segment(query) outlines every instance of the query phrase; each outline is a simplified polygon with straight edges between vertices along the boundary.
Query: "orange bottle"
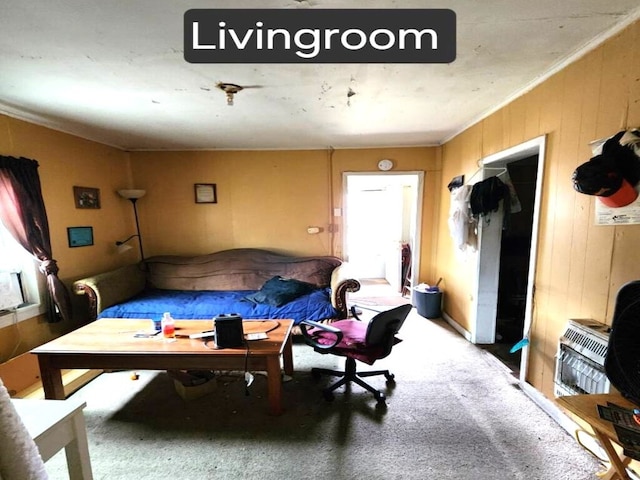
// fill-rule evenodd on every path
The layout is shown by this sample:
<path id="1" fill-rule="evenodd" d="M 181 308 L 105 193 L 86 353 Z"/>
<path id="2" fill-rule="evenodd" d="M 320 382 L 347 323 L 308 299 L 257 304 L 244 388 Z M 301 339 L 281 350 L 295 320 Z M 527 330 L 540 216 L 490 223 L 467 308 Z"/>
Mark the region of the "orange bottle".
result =
<path id="1" fill-rule="evenodd" d="M 169 312 L 164 312 L 161 322 L 161 327 L 164 338 L 170 341 L 175 339 L 175 325 L 174 320 L 171 316 Z"/>

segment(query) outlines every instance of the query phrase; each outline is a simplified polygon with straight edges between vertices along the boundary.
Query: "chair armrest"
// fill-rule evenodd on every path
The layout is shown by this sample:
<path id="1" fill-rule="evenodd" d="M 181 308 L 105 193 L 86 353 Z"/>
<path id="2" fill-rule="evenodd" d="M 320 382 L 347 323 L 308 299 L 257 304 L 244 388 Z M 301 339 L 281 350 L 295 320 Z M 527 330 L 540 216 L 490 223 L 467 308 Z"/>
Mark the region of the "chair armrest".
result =
<path id="1" fill-rule="evenodd" d="M 101 311 L 113 305 L 124 302 L 143 291 L 146 285 L 146 276 L 142 266 L 138 264 L 133 264 L 114 270 L 78 280 L 73 283 L 73 292 L 79 295 L 87 295 L 89 303 L 89 321 L 95 320 Z"/>
<path id="2" fill-rule="evenodd" d="M 357 279 L 350 277 L 350 269 L 348 263 L 345 262 L 333 270 L 331 278 L 331 301 L 333 306 L 338 312 L 338 319 L 343 319 L 348 318 L 347 292 L 357 292 L 360 288 L 360 283 Z"/>
<path id="3" fill-rule="evenodd" d="M 308 320 L 302 320 L 299 324 L 303 339 L 309 345 L 318 350 L 329 350 L 337 345 L 343 339 L 343 332 L 337 328 L 330 325 Z M 313 335 L 307 330 L 307 326 L 334 334 L 337 336 L 334 342 L 330 344 L 320 344 Z"/>

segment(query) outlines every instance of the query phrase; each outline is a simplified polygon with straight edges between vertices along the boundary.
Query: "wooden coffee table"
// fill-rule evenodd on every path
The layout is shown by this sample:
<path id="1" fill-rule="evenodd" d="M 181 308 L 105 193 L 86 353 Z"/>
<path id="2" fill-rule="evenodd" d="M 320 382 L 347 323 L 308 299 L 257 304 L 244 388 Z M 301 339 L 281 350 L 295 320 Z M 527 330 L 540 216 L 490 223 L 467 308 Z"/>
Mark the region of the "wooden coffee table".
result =
<path id="1" fill-rule="evenodd" d="M 136 333 L 150 330 L 151 320 L 115 319 L 100 319 L 32 350 L 38 358 L 45 399 L 65 399 L 61 370 L 71 368 L 111 369 L 186 370 L 243 370 L 267 372 L 269 413 L 276 416 L 282 413 L 282 385 L 280 356 L 285 374 L 292 375 L 293 367 L 291 332 L 293 320 L 248 320 L 243 322 L 244 333 L 259 332 L 275 327 L 267 333 L 268 339 L 247 342 L 249 347 L 235 348 L 215 349 L 211 338 L 208 348 L 202 339 L 178 338 L 173 343 L 166 342 L 160 334 L 147 338 L 136 338 Z M 211 330 L 212 320 L 176 320 L 176 334 L 183 335 Z"/>

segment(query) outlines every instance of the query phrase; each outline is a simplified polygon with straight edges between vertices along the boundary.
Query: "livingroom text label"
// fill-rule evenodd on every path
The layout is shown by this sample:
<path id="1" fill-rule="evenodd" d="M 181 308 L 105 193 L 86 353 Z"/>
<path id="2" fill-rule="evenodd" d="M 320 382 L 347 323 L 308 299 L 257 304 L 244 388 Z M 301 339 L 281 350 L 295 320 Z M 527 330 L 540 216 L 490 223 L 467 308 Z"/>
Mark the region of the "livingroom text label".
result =
<path id="1" fill-rule="evenodd" d="M 450 63 L 456 59 L 456 14 L 451 10 L 443 9 L 210 9 L 191 9 L 184 14 L 184 59 L 191 63 Z"/>

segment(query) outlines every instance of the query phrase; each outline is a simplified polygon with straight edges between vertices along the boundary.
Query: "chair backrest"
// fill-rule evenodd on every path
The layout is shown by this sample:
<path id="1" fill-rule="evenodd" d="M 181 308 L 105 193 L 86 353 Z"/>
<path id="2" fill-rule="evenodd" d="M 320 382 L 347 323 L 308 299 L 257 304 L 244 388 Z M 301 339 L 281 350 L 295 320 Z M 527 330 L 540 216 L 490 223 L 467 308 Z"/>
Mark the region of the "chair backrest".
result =
<path id="1" fill-rule="evenodd" d="M 366 333 L 365 342 L 367 346 L 381 346 L 384 350 L 384 354 L 378 358 L 383 358 L 389 354 L 394 344 L 397 343 L 395 336 L 402 326 L 406 318 L 412 309 L 412 305 L 406 304 L 380 313 L 374 316 L 370 321 Z"/>
<path id="2" fill-rule="evenodd" d="M 635 280 L 623 285 L 618 291 L 604 365 L 606 374 L 610 382 L 622 395 L 636 403 L 640 401 L 640 358 L 638 345 L 640 345 L 640 281 Z"/>

